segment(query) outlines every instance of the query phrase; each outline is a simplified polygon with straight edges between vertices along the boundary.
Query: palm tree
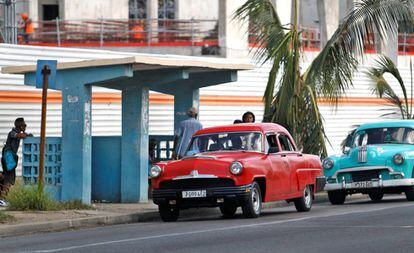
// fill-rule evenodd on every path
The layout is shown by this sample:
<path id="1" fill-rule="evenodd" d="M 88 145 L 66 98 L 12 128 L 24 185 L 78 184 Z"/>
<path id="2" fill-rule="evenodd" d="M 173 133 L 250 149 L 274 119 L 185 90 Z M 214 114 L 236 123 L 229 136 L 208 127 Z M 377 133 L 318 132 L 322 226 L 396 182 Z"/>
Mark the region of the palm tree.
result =
<path id="1" fill-rule="evenodd" d="M 401 114 L 402 119 L 413 119 L 412 108 L 412 103 L 413 95 L 411 94 L 410 104 L 408 98 L 407 91 L 406 87 L 403 81 L 398 69 L 390 58 L 386 57 L 388 56 L 381 55 L 377 61 L 376 59 L 376 65 L 368 70 L 367 74 L 374 83 L 374 92 L 381 98 L 385 98 L 389 102 L 396 107 L 396 112 L 385 114 L 382 116 L 393 114 Z M 384 73 L 389 73 L 397 80 L 403 94 L 403 101 L 400 98 L 388 83 L 384 77 Z M 411 92 L 413 89 L 413 84 L 411 80 Z M 412 65 L 410 61 L 410 68 Z M 412 75 L 412 68 L 411 73 Z"/>
<path id="2" fill-rule="evenodd" d="M 286 127 L 301 147 L 303 152 L 326 156 L 325 134 L 323 126 L 323 120 L 317 104 L 317 98 L 322 97 L 335 104 L 352 84 L 352 77 L 358 65 L 359 58 L 363 56 L 365 43 L 373 40 L 370 36 L 371 31 L 378 31 L 378 35 L 382 39 L 386 38 L 388 32 L 396 33 L 400 22 L 411 22 L 411 5 L 414 0 L 362 0 L 355 4 L 354 10 L 346 16 L 332 37 L 307 69 L 303 73 L 299 62 L 302 51 L 300 36 L 301 32 L 298 27 L 298 0 L 294 0 L 293 4 L 295 16 L 292 23 L 287 27 L 282 25 L 271 0 L 247 0 L 235 13 L 235 17 L 242 20 L 250 19 L 251 28 L 253 33 L 258 34 L 257 39 L 258 49 L 255 53 L 257 59 L 262 62 L 272 61 L 273 62 L 264 96 L 264 121 L 278 123 Z M 276 75 L 281 77 L 276 84 Z"/>

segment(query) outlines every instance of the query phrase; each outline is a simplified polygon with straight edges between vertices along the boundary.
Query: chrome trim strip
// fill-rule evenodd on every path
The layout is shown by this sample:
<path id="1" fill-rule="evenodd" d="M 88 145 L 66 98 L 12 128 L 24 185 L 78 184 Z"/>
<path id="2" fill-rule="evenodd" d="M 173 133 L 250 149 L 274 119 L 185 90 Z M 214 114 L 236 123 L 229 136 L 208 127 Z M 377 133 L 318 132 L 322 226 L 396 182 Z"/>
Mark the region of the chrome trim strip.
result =
<path id="1" fill-rule="evenodd" d="M 193 156 L 188 156 L 181 159 L 182 160 L 198 159 L 207 159 L 216 160 L 216 157 L 212 156 L 200 155 L 197 155 Z"/>
<path id="2" fill-rule="evenodd" d="M 203 178 L 217 178 L 219 177 L 211 174 L 199 174 L 197 175 L 189 175 L 179 176 L 172 179 L 173 180 L 191 179 L 198 178 L 196 179 Z"/>
<path id="3" fill-rule="evenodd" d="M 399 175 L 403 177 L 406 175 L 402 172 L 392 172 L 388 174 L 393 175 Z"/>
<path id="4" fill-rule="evenodd" d="M 372 183 L 372 187 L 369 188 L 382 188 L 387 187 L 408 186 L 414 186 L 414 178 L 409 178 L 411 179 L 401 179 L 383 180 L 369 181 Z M 333 190 L 354 189 L 369 189 L 367 188 L 359 188 L 353 187 L 353 183 L 335 183 L 331 184 L 327 183 L 325 186 L 324 190 L 327 191 Z"/>
<path id="5" fill-rule="evenodd" d="M 297 169 L 296 172 L 305 171 L 319 171 L 317 172 L 322 171 L 322 169 L 314 168 L 300 168 L 302 169 Z M 324 175 L 323 177 L 325 177 Z"/>
<path id="6" fill-rule="evenodd" d="M 391 167 L 383 166 L 364 166 L 362 167 L 355 167 L 338 170 L 336 171 L 332 177 L 333 178 L 337 178 L 337 175 L 340 173 L 350 172 L 359 171 L 375 170 L 382 169 L 386 169 L 391 173 L 395 172 L 394 171 Z"/>

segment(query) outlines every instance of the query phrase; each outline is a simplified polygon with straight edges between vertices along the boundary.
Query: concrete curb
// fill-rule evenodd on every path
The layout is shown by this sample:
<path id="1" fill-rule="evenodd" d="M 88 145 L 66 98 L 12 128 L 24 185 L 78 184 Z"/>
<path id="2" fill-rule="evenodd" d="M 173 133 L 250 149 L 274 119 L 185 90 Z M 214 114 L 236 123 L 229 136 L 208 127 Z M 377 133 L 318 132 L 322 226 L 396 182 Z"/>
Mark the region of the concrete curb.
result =
<path id="1" fill-rule="evenodd" d="M 3 225 L 0 231 L 0 237 L 4 237 L 20 235 L 34 233 L 42 232 L 61 231 L 73 229 L 111 225 L 132 223 L 141 222 L 146 222 L 155 220 L 159 220 L 159 215 L 157 211 L 148 211 L 150 212 L 136 213 L 117 215 L 111 215 L 91 217 L 63 220 L 47 222 L 35 223 L 24 224 L 10 225 Z"/>
<path id="2" fill-rule="evenodd" d="M 161 220 L 156 209 L 153 211 L 148 211 L 116 215 L 106 215 L 91 217 L 71 219 L 46 222 L 25 224 L 9 225 L 1 225 L 0 238 L 4 237 L 35 233 L 43 232 L 60 231 L 83 228 L 90 227 L 96 227 L 108 225 L 126 224 L 131 223 L 157 221 Z M 217 209 L 205 208 L 207 209 L 193 209 L 187 210 L 182 214 L 189 216 L 196 215 L 207 216 L 219 214 L 221 213 Z M 283 201 L 278 202 L 264 203 L 262 207 L 264 210 L 280 207 L 285 207 L 293 205 Z M 315 195 L 314 203 L 324 203 L 329 201 L 326 193 L 319 193 Z M 366 196 L 360 195 L 352 195 L 349 199 L 356 200 L 366 198 Z"/>

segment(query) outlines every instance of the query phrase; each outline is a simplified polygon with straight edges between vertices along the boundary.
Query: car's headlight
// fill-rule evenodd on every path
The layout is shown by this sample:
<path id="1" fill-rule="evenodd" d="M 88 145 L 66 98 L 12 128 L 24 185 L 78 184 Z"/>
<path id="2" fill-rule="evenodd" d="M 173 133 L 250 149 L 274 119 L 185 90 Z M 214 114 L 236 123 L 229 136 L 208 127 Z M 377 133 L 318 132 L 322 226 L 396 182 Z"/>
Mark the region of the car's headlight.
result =
<path id="1" fill-rule="evenodd" d="M 243 165 L 239 162 L 235 161 L 237 162 L 233 162 L 230 167 L 230 172 L 235 175 L 238 175 L 242 173 L 243 169 Z"/>
<path id="2" fill-rule="evenodd" d="M 151 178 L 156 178 L 160 176 L 162 169 L 157 165 L 153 165 L 155 166 L 152 166 L 150 170 L 150 174 Z"/>
<path id="3" fill-rule="evenodd" d="M 397 165 L 402 165 L 400 164 L 404 163 L 404 158 L 401 154 L 397 154 L 393 156 L 393 162 Z"/>
<path id="4" fill-rule="evenodd" d="M 322 164 L 323 168 L 326 169 L 331 169 L 334 165 L 334 161 L 332 159 L 328 158 L 324 160 Z"/>

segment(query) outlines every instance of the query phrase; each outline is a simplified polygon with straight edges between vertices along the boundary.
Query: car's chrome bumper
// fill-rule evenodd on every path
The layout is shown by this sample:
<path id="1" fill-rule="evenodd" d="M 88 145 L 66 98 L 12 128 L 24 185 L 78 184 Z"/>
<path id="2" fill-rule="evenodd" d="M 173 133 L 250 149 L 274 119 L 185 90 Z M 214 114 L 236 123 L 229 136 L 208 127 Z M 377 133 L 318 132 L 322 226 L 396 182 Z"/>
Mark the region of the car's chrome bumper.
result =
<path id="1" fill-rule="evenodd" d="M 236 203 L 244 203 L 249 198 L 252 185 L 250 183 L 249 185 L 226 187 L 205 188 L 183 189 L 156 189 L 152 190 L 152 196 L 154 204 L 160 205 L 161 204 L 168 203 L 171 201 L 175 201 L 177 206 L 184 207 L 201 207 L 218 206 L 222 203 L 218 201 L 219 199 L 232 201 Z M 182 192 L 189 190 L 206 190 L 206 196 L 201 198 L 182 198 Z"/>
<path id="2" fill-rule="evenodd" d="M 369 189 L 376 188 L 395 187 L 414 186 L 414 179 L 412 178 L 410 179 L 396 179 L 368 181 L 366 182 L 358 182 L 344 183 L 346 182 L 340 183 L 326 183 L 324 190 L 326 191 L 339 190 L 348 190 Z M 368 185 L 364 183 L 368 183 L 369 181 L 369 185 Z"/>

